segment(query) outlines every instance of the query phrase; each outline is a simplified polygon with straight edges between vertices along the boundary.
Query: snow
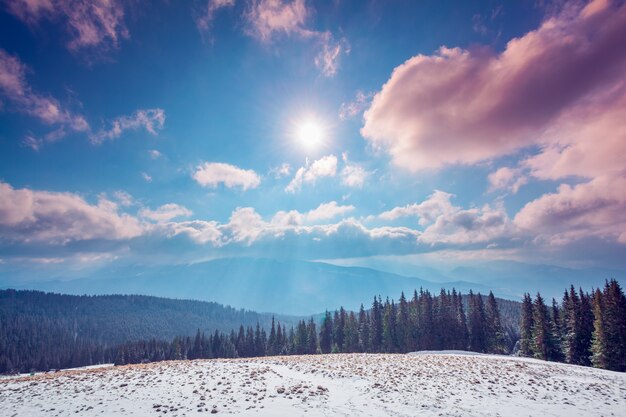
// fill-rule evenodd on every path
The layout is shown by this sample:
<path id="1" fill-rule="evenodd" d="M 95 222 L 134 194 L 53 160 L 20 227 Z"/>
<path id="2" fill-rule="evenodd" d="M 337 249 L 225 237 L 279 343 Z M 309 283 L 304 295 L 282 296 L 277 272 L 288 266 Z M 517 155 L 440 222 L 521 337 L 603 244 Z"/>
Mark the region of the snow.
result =
<path id="1" fill-rule="evenodd" d="M 568 365 L 494 355 L 469 355 L 465 352 L 420 352 L 415 354 L 349 354 L 162 362 L 158 363 L 77 370 L 0 380 L 0 408 L 2 416 L 131 415 L 138 416 L 173 415 L 178 416 L 211 413 L 250 416 L 485 416 L 626 416 L 626 374 Z"/>

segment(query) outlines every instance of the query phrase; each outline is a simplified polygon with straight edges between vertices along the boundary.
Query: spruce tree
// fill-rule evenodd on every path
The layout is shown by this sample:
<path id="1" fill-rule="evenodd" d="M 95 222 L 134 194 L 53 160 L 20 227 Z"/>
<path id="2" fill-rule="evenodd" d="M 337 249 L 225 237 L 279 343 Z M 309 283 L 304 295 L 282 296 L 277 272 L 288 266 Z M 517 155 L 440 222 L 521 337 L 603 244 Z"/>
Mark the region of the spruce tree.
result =
<path id="1" fill-rule="evenodd" d="M 484 305 L 481 294 L 474 295 L 470 289 L 469 296 L 469 347 L 471 351 L 478 352 L 486 352 L 486 336 L 485 332 L 486 326 L 486 318 L 484 309 Z"/>
<path id="2" fill-rule="evenodd" d="M 555 347 L 548 309 L 543 299 L 538 292 L 533 305 L 532 349 L 534 358 L 545 360 L 554 360 L 554 353 Z"/>
<path id="3" fill-rule="evenodd" d="M 534 324 L 533 315 L 533 306 L 531 298 L 529 294 L 525 292 L 521 308 L 520 337 L 520 349 L 519 351 L 520 355 L 528 357 L 533 356 L 533 352 L 532 348 L 533 344 L 533 328 Z"/>
<path id="4" fill-rule="evenodd" d="M 502 327 L 499 309 L 495 297 L 490 290 L 487 300 L 486 311 L 486 336 L 487 342 L 486 351 L 490 353 L 496 353 L 501 354 L 506 352 L 505 339 L 504 332 Z"/>
<path id="5" fill-rule="evenodd" d="M 330 353 L 332 348 L 333 342 L 333 321 L 330 312 L 326 311 L 321 325 L 319 341 L 321 353 Z"/>

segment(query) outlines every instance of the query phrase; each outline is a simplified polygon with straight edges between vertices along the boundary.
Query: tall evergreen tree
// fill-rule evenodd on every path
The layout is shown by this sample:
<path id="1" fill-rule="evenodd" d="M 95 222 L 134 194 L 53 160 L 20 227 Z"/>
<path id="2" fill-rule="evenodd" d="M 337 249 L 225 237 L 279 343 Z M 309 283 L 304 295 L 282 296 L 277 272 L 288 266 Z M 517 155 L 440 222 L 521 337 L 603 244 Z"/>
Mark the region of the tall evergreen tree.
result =
<path id="1" fill-rule="evenodd" d="M 469 296 L 469 325 L 468 323 L 469 331 L 469 347 L 471 351 L 478 352 L 486 352 L 486 319 L 483 300 L 481 294 L 474 295 L 470 289 Z"/>
<path id="2" fill-rule="evenodd" d="M 332 348 L 333 342 L 333 321 L 330 313 L 326 310 L 321 326 L 320 331 L 320 335 L 319 339 L 320 349 L 322 353 L 330 353 Z"/>
<path id="3" fill-rule="evenodd" d="M 529 294 L 525 292 L 521 309 L 520 332 L 520 349 L 519 351 L 520 355 L 528 357 L 533 356 L 533 328 L 534 324 L 533 315 L 533 307 L 532 300 Z"/>
<path id="4" fill-rule="evenodd" d="M 491 290 L 487 298 L 486 312 L 486 352 L 502 354 L 506 352 L 505 337 L 501 322 L 500 314 L 495 296 Z"/>

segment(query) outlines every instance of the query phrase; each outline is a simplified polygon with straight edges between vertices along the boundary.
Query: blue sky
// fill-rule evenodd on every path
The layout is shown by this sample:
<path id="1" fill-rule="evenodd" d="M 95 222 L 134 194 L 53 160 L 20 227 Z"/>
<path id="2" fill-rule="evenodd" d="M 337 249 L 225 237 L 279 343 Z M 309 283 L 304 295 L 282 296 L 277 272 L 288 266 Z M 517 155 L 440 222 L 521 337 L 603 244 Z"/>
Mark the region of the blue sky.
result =
<path id="1" fill-rule="evenodd" d="M 626 203 L 624 189 L 625 122 L 621 118 L 625 101 L 624 5 L 600 0 L 588 3 L 482 2 L 223 0 L 184 2 L 19 0 L 2 2 L 0 22 L 0 269 L 78 271 L 114 263 L 175 263 L 235 255 L 319 259 L 403 256 L 415 263 L 441 259 L 504 259 L 580 267 L 601 266 L 626 269 Z"/>

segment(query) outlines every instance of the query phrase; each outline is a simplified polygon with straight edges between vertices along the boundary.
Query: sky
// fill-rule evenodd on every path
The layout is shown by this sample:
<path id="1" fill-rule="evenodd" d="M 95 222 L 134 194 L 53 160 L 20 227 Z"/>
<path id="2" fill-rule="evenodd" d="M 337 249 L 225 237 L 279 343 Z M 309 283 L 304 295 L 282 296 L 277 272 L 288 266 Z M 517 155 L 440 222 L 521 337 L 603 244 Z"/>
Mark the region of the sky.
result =
<path id="1" fill-rule="evenodd" d="M 200 0 L 196 1 L 40 0 L 0 0 L 0 271 L 28 279 L 45 274 L 82 274 L 114 264 L 141 265 L 188 263 L 223 257 L 243 256 L 344 262 L 391 259 L 399 262 L 461 264 L 470 260 L 511 260 L 581 268 L 598 267 L 626 269 L 626 5 L 620 1 L 426 1 Z"/>

